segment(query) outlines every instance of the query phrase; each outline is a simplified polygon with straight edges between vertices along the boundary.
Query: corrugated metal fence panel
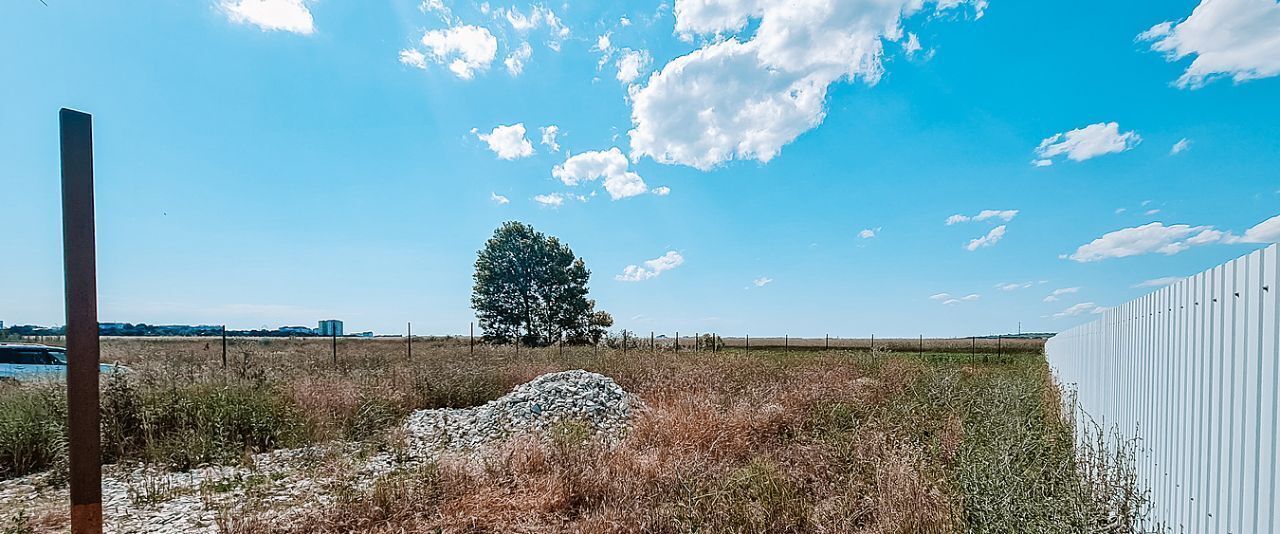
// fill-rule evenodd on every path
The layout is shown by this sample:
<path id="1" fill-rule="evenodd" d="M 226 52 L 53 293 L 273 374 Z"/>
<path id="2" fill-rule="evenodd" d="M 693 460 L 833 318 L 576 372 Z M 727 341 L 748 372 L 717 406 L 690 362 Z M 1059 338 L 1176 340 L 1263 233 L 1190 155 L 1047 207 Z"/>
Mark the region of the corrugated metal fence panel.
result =
<path id="1" fill-rule="evenodd" d="M 1070 394 L 1063 396 L 1077 417 L 1077 433 L 1082 439 L 1087 428 L 1099 428 L 1120 433 L 1115 439 L 1137 439 L 1136 474 L 1151 497 L 1151 526 L 1161 526 L 1170 532 L 1215 533 L 1280 533 L 1276 515 L 1280 510 L 1280 437 L 1277 430 L 1280 425 L 1280 302 L 1277 298 L 1280 263 L 1277 244 L 1183 280 L 1102 313 L 1099 319 L 1061 333 L 1049 340 L 1045 352 L 1057 378 Z"/>

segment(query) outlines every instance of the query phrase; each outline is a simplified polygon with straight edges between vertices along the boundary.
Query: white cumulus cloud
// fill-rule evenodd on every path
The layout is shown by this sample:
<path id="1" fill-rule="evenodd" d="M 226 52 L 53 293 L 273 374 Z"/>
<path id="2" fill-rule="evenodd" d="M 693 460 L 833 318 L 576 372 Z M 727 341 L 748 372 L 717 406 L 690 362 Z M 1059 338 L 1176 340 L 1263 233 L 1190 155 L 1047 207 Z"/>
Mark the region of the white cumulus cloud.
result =
<path id="1" fill-rule="evenodd" d="M 939 293 L 929 296 L 929 300 L 937 300 L 942 301 L 946 300 L 950 298 L 950 294 L 943 292 L 944 293 Z"/>
<path id="2" fill-rule="evenodd" d="M 303 0 L 223 0 L 218 4 L 232 22 L 243 24 L 252 24 L 265 31 L 283 31 L 306 35 L 313 34 L 315 30 L 312 15 Z"/>
<path id="3" fill-rule="evenodd" d="M 629 161 L 616 146 L 606 151 L 592 151 L 584 152 L 568 157 L 563 164 L 557 165 L 552 170 L 553 175 L 567 185 L 577 185 L 584 182 L 603 178 L 605 188 L 613 200 L 639 195 L 648 191 L 648 187 L 638 174 L 629 170 Z"/>
<path id="4" fill-rule="evenodd" d="M 1092 302 L 1082 302 L 1069 307 L 1064 310 L 1053 315 L 1054 318 L 1059 318 L 1076 316 L 1088 313 L 1100 313 L 1105 310 Z"/>
<path id="5" fill-rule="evenodd" d="M 666 196 L 670 194 L 670 188 L 666 186 L 660 186 L 652 189 L 651 191 L 654 195 L 661 196 Z"/>
<path id="6" fill-rule="evenodd" d="M 532 199 L 536 202 L 544 206 L 551 207 L 559 207 L 564 203 L 565 197 L 564 195 L 557 193 L 537 195 Z"/>
<path id="7" fill-rule="evenodd" d="M 478 138 L 487 143 L 490 150 L 494 152 L 500 159 L 511 160 L 529 156 L 533 154 L 534 150 L 532 145 L 526 137 L 526 130 L 523 122 L 512 125 L 497 125 L 490 133 L 481 133 L 473 129 Z"/>
<path id="8" fill-rule="evenodd" d="M 1184 224 L 1166 225 L 1160 222 L 1154 222 L 1143 225 L 1109 232 L 1087 244 L 1080 246 L 1075 252 L 1068 256 L 1071 260 L 1082 263 L 1154 253 L 1169 255 L 1177 254 L 1193 246 L 1234 240 L 1229 234 L 1214 229 L 1210 226 L 1192 226 Z"/>
<path id="9" fill-rule="evenodd" d="M 1019 210 L 983 210 L 978 214 L 973 216 L 969 216 L 961 214 L 956 214 L 949 217 L 945 220 L 947 226 L 971 221 L 983 221 L 997 218 L 1006 222 L 1010 221 L 1019 214 Z"/>
<path id="10" fill-rule="evenodd" d="M 676 0 L 674 7 L 677 34 L 690 41 L 696 36 L 707 36 L 709 41 L 693 52 L 672 60 L 631 93 L 633 129 L 629 132 L 632 157 L 648 156 L 662 163 L 685 165 L 706 170 L 731 160 L 752 159 L 767 163 L 799 135 L 819 125 L 825 117 L 825 102 L 829 86 L 840 81 L 878 83 L 883 73 L 884 42 L 906 39 L 902 20 L 923 9 L 924 0 L 884 0 L 873 2 L 810 0 Z"/>
<path id="11" fill-rule="evenodd" d="M 761 277 L 754 279 L 752 283 L 756 287 L 763 287 L 774 281 L 772 278 L 764 277 Z"/>
<path id="12" fill-rule="evenodd" d="M 995 285 L 996 288 L 1005 291 L 1014 291 L 1020 289 L 1030 288 L 1034 284 L 1031 282 L 1025 282 L 1023 283 L 1000 283 Z"/>
<path id="13" fill-rule="evenodd" d="M 1060 288 L 1053 291 L 1042 300 L 1045 302 L 1054 302 L 1060 300 L 1061 295 L 1077 293 L 1081 288 L 1079 287 L 1069 287 L 1067 288 Z"/>
<path id="14" fill-rule="evenodd" d="M 1134 285 L 1133 287 L 1136 288 L 1163 287 L 1171 285 L 1183 279 L 1183 277 L 1160 277 L 1162 278 L 1149 279 Z"/>
<path id="15" fill-rule="evenodd" d="M 872 229 L 868 228 L 862 230 L 858 233 L 858 237 L 862 239 L 868 239 L 875 238 L 880 228 Z"/>
<path id="16" fill-rule="evenodd" d="M 1123 152 L 1131 149 L 1141 141 L 1141 137 L 1134 131 L 1121 133 L 1117 122 L 1091 124 L 1085 127 L 1054 135 L 1043 140 L 1035 150 L 1039 159 L 1032 163 L 1038 166 L 1050 165 L 1054 157 L 1064 155 L 1070 160 L 1079 162 L 1106 154 Z"/>
<path id="17" fill-rule="evenodd" d="M 1198 88 L 1218 78 L 1228 76 L 1237 83 L 1280 75 L 1280 4 L 1274 0 L 1203 0 L 1186 19 L 1177 22 L 1169 21 L 1157 24 L 1138 36 L 1138 40 L 1151 42 L 1151 50 L 1164 53 L 1168 61 L 1178 61 L 1190 56 L 1195 57 L 1175 83 L 1180 88 Z"/>
<path id="18" fill-rule="evenodd" d="M 520 75 L 523 71 L 525 65 L 532 55 L 532 49 L 527 42 L 524 42 L 503 61 L 509 73 L 512 77 Z"/>
<path id="19" fill-rule="evenodd" d="M 445 29 L 427 31 L 420 40 L 426 53 L 420 52 L 423 60 L 420 64 L 405 62 L 406 55 L 413 54 L 407 50 L 400 53 L 401 61 L 424 69 L 426 60 L 440 64 L 447 64 L 450 71 L 462 79 L 472 79 L 477 71 L 485 70 L 495 59 L 497 52 L 497 40 L 486 28 L 468 25 L 460 25 Z"/>
<path id="20" fill-rule="evenodd" d="M 554 152 L 558 152 L 560 148 L 557 138 L 560 132 L 559 126 L 554 125 L 549 125 L 544 127 L 540 127 L 541 137 L 541 144 L 549 147 Z"/>
<path id="21" fill-rule="evenodd" d="M 968 251 L 975 251 L 980 248 L 992 246 L 1002 239 L 1005 235 L 1006 229 L 1006 225 L 1001 225 L 991 229 L 986 235 L 971 240 L 965 247 Z"/>
<path id="22" fill-rule="evenodd" d="M 629 84 L 633 82 L 649 69 L 652 59 L 648 51 L 640 50 L 623 49 L 616 63 L 617 71 L 616 79 L 625 84 Z"/>
<path id="23" fill-rule="evenodd" d="M 676 268 L 684 263 L 684 258 L 677 251 L 669 251 L 665 254 L 657 258 L 643 262 L 644 266 L 632 265 L 626 266 L 621 274 L 615 276 L 616 280 L 628 282 L 636 282 L 654 278 L 669 270 Z"/>
<path id="24" fill-rule="evenodd" d="M 491 192 L 491 200 L 497 204 L 502 205 L 508 204 L 511 201 L 505 196 L 496 194 L 496 192 Z"/>
<path id="25" fill-rule="evenodd" d="M 1173 145 L 1170 150 L 1170 155 L 1176 155 L 1181 153 L 1187 150 L 1190 146 L 1190 139 L 1182 138 Z"/>

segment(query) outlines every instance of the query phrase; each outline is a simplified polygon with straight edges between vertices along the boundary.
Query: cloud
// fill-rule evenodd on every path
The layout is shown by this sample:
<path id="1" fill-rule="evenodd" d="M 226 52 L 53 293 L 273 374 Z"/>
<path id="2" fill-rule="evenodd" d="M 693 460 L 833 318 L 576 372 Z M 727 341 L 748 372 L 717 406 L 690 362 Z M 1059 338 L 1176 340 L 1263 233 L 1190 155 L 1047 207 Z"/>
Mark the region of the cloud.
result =
<path id="1" fill-rule="evenodd" d="M 505 196 L 496 194 L 496 192 L 491 192 L 491 200 L 496 203 L 500 205 L 504 205 L 510 203 L 509 199 Z"/>
<path id="2" fill-rule="evenodd" d="M 543 206 L 557 208 L 561 206 L 565 199 L 564 195 L 557 193 L 537 195 L 532 199 Z"/>
<path id="3" fill-rule="evenodd" d="M 1065 154 L 1068 159 L 1079 162 L 1106 154 L 1123 152 L 1131 149 L 1141 141 L 1141 137 L 1134 131 L 1120 133 L 1117 122 L 1091 124 L 1085 127 L 1054 135 L 1043 140 L 1036 150 L 1039 161 L 1051 161 L 1054 157 Z M 1037 161 L 1036 166 L 1042 166 Z"/>
<path id="4" fill-rule="evenodd" d="M 1155 215 L 1161 212 L 1161 210 L 1159 209 L 1151 209 L 1144 212 L 1145 215 Z"/>
<path id="5" fill-rule="evenodd" d="M 486 28 L 468 25 L 460 25 L 441 30 L 432 30 L 425 33 L 420 41 L 426 53 L 407 50 L 402 50 L 400 54 L 401 61 L 424 69 L 426 60 L 440 64 L 447 64 L 450 71 L 462 79 L 472 79 L 476 71 L 486 70 L 496 57 L 497 51 L 497 40 Z M 413 52 L 421 55 L 423 60 L 420 64 L 405 62 L 406 56 L 416 57 Z"/>
<path id="6" fill-rule="evenodd" d="M 652 189 L 651 191 L 654 195 L 661 196 L 667 196 L 670 192 L 670 188 L 666 186 L 660 186 Z"/>
<path id="7" fill-rule="evenodd" d="M 612 48 L 611 39 L 611 32 L 607 32 L 597 37 L 597 42 L 594 49 L 598 51 L 604 52 L 608 52 Z"/>
<path id="8" fill-rule="evenodd" d="M 570 32 L 569 28 L 562 23 L 557 15 L 551 9 L 541 5 L 531 6 L 530 15 L 525 15 L 516 8 L 504 9 L 499 9 L 498 14 L 504 17 L 514 30 L 521 33 L 527 33 L 540 27 L 548 27 L 556 38 L 561 38 L 569 36 Z"/>
<path id="9" fill-rule="evenodd" d="M 1079 287 L 1070 287 L 1057 289 L 1053 291 L 1042 300 L 1045 302 L 1054 302 L 1060 300 L 1061 295 L 1077 293 L 1081 288 Z"/>
<path id="10" fill-rule="evenodd" d="M 524 42 L 503 61 L 509 73 L 513 77 L 521 74 L 527 61 L 531 58 L 532 53 L 532 49 L 527 42 Z"/>
<path id="11" fill-rule="evenodd" d="M 1001 225 L 992 229 L 984 236 L 970 240 L 970 242 L 964 247 L 970 251 L 974 251 L 980 248 L 992 246 L 1002 239 L 1006 230 L 1006 225 Z"/>
<path id="12" fill-rule="evenodd" d="M 929 300 L 946 300 L 950 298 L 950 293 L 939 293 L 929 296 Z"/>
<path id="13" fill-rule="evenodd" d="M 522 122 L 512 125 L 498 125 L 489 133 L 481 133 L 473 129 L 478 138 L 487 143 L 490 150 L 494 152 L 500 159 L 511 160 L 529 156 L 534 152 L 533 146 L 525 136 L 526 130 Z"/>
<path id="14" fill-rule="evenodd" d="M 906 42 L 903 45 L 904 53 L 909 57 L 914 56 L 915 53 L 919 52 L 922 48 L 917 35 L 914 33 L 908 33 Z"/>
<path id="15" fill-rule="evenodd" d="M 1038 167 L 1045 167 L 1053 165 L 1053 161 L 1048 159 L 1037 159 L 1032 161 L 1032 165 Z"/>
<path id="16" fill-rule="evenodd" d="M 1160 222 L 1154 222 L 1143 225 L 1109 232 L 1087 244 L 1080 246 L 1068 259 L 1082 263 L 1154 253 L 1169 255 L 1177 254 L 1193 246 L 1221 242 L 1233 242 L 1237 240 L 1229 234 L 1214 229 L 1210 226 L 1193 226 L 1182 224 L 1166 226 Z"/>
<path id="17" fill-rule="evenodd" d="M 862 239 L 868 239 L 875 238 L 880 228 L 872 229 L 869 228 L 861 230 L 858 234 L 858 237 Z"/>
<path id="18" fill-rule="evenodd" d="M 969 294 L 960 298 L 960 300 L 965 301 L 976 301 L 980 299 L 980 295 L 978 294 Z"/>
<path id="19" fill-rule="evenodd" d="M 558 126 L 554 125 L 549 125 L 544 127 L 540 127 L 541 137 L 541 144 L 549 147 L 554 152 L 558 152 L 560 148 L 557 140 L 560 130 Z"/>
<path id="20" fill-rule="evenodd" d="M 774 281 L 772 278 L 764 277 L 759 277 L 752 281 L 753 285 L 756 287 L 763 287 Z"/>
<path id="21" fill-rule="evenodd" d="M 1137 288 L 1160 287 L 1164 287 L 1175 283 L 1184 279 L 1183 277 L 1162 277 L 1160 278 L 1150 279 L 1131 286 Z"/>
<path id="22" fill-rule="evenodd" d="M 1187 138 L 1182 138 L 1173 145 L 1170 150 L 1170 155 L 1176 155 L 1188 150 L 1191 143 Z"/>
<path id="23" fill-rule="evenodd" d="M 684 259 L 677 251 L 669 251 L 665 254 L 657 258 L 643 262 L 645 266 L 630 265 L 626 266 L 621 274 L 615 276 L 616 280 L 628 282 L 636 282 L 654 278 L 669 270 L 676 268 L 684 263 Z"/>
<path id="24" fill-rule="evenodd" d="M 946 225 L 950 226 L 955 224 L 972 221 L 983 221 L 998 218 L 1006 222 L 1010 221 L 1019 214 L 1019 210 L 982 210 L 979 214 L 972 216 L 957 214 L 951 216 L 946 219 Z"/>
<path id="25" fill-rule="evenodd" d="M 682 0 L 675 2 L 676 33 L 689 42 L 699 35 L 708 41 L 689 54 L 675 58 L 650 77 L 646 86 L 631 90 L 633 128 L 629 132 L 632 157 L 650 157 L 657 161 L 708 170 L 731 160 L 756 160 L 764 164 L 779 154 L 783 146 L 824 121 L 827 92 L 833 83 L 861 81 L 872 86 L 883 76 L 884 40 L 899 41 L 906 38 L 901 21 L 923 9 L 923 0 L 885 0 L 874 2 L 798 0 Z"/>
<path id="26" fill-rule="evenodd" d="M 1027 282 L 1023 283 L 999 283 L 995 285 L 996 288 L 1005 291 L 1015 291 L 1015 290 L 1028 288 L 1035 284 L 1031 282 Z"/>
<path id="27" fill-rule="evenodd" d="M 1168 21 L 1157 24 L 1137 36 L 1137 40 L 1151 42 L 1151 50 L 1164 53 L 1167 61 L 1178 61 L 1194 54 L 1195 58 L 1174 84 L 1178 87 L 1196 89 L 1220 77 L 1230 76 L 1235 83 L 1280 75 L 1280 4 L 1273 0 L 1203 0 L 1186 19 L 1178 22 Z"/>
<path id="28" fill-rule="evenodd" d="M 305 35 L 313 34 L 315 30 L 312 14 L 302 0 L 222 0 L 219 5 L 230 20 L 236 23 L 254 25 L 265 31 L 283 31 Z"/>
<path id="29" fill-rule="evenodd" d="M 623 49 L 618 59 L 616 64 L 618 71 L 616 77 L 619 81 L 625 84 L 630 84 L 640 77 L 641 74 L 649 69 L 652 59 L 648 51 L 640 50 Z"/>
<path id="30" fill-rule="evenodd" d="M 566 185 L 574 185 L 604 177 L 604 186 L 613 200 L 644 194 L 649 188 L 637 173 L 628 170 L 629 162 L 618 148 L 614 147 L 606 151 L 592 151 L 584 152 L 568 157 L 563 164 L 554 166 L 552 174 Z"/>
<path id="31" fill-rule="evenodd" d="M 1053 315 L 1055 319 L 1059 318 L 1076 316 L 1088 313 L 1100 313 L 1105 310 L 1092 302 L 1082 302 L 1069 307 L 1064 310 Z"/>
<path id="32" fill-rule="evenodd" d="M 1243 236 L 1232 242 L 1255 243 L 1267 243 L 1280 242 L 1280 214 L 1266 220 L 1246 230 Z"/>
<path id="33" fill-rule="evenodd" d="M 415 49 L 406 49 L 400 51 L 399 57 L 399 61 L 403 64 L 422 69 L 426 69 L 426 56 L 421 52 Z"/>

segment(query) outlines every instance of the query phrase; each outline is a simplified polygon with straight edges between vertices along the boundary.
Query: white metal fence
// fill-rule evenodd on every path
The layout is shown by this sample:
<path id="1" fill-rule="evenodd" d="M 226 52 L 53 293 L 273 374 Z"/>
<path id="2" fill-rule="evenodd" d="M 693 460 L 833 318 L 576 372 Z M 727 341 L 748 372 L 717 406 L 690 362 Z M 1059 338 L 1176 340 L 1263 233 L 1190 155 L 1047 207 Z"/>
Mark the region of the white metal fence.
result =
<path id="1" fill-rule="evenodd" d="M 1047 341 L 1046 354 L 1057 378 L 1064 387 L 1074 391 L 1078 425 L 1091 421 L 1137 441 L 1136 475 L 1150 492 L 1152 517 L 1173 532 L 1238 533 L 1278 533 L 1280 497 L 1277 493 L 1277 393 L 1280 317 L 1276 283 L 1280 267 L 1276 244 L 1184 280 L 1103 313 L 1100 319 L 1063 332 Z"/>

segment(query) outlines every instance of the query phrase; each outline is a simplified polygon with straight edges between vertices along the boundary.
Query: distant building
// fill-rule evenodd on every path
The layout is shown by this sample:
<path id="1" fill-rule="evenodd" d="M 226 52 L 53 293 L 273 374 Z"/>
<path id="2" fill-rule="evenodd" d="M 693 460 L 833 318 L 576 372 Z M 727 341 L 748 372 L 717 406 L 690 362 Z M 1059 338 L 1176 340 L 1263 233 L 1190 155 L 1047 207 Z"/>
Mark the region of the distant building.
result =
<path id="1" fill-rule="evenodd" d="M 323 336 L 343 336 L 343 322 L 339 320 L 323 320 L 319 322 L 318 329 L 318 333 Z"/>
<path id="2" fill-rule="evenodd" d="M 281 326 L 278 331 L 286 334 L 295 335 L 311 335 L 316 333 L 316 330 L 311 328 L 299 326 Z M 341 331 L 341 327 L 339 324 L 339 332 Z"/>

